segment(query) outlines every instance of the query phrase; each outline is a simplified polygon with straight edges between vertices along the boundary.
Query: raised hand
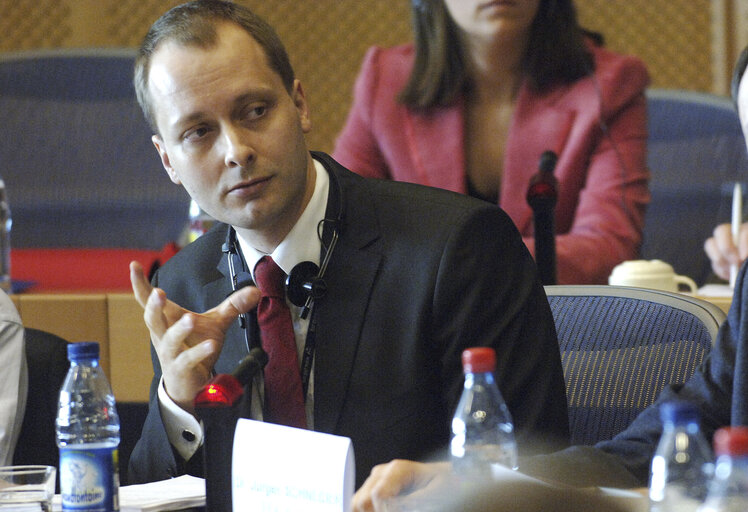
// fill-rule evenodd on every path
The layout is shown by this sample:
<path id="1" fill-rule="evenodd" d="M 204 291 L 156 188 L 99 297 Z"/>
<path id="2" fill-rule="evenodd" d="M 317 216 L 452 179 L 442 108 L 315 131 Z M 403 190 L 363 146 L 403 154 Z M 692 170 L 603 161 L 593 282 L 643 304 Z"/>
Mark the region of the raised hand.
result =
<path id="1" fill-rule="evenodd" d="M 166 392 L 177 405 L 190 412 L 194 412 L 193 400 L 196 394 L 211 377 L 211 373 L 221 351 L 227 330 L 239 315 L 247 312 L 256 307 L 261 294 L 255 287 L 245 287 L 233 293 L 217 306 L 203 313 L 188 311 L 167 298 L 163 290 L 151 286 L 140 263 L 133 261 L 130 265 L 130 277 L 135 298 L 144 309 L 144 320 L 150 332 L 152 342 L 160 362 Z"/>

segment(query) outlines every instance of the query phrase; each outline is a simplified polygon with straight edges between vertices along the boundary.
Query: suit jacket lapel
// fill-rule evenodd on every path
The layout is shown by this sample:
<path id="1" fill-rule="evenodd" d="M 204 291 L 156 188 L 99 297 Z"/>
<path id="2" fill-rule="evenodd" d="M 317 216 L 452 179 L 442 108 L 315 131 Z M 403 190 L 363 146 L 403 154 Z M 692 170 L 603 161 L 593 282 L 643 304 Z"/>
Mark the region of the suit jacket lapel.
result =
<path id="1" fill-rule="evenodd" d="M 404 120 L 404 133 L 412 159 L 416 175 L 414 180 L 418 183 L 462 193 L 466 192 L 464 145 L 464 126 L 463 105 L 461 100 L 454 106 L 438 109 L 429 114 L 415 113 L 407 110 Z"/>
<path id="2" fill-rule="evenodd" d="M 248 352 L 245 341 L 244 334 L 237 320 L 228 330 L 225 343 L 218 360 L 216 364 L 216 371 L 219 373 L 227 373 L 233 371 L 237 364 Z M 201 292 L 206 304 L 216 305 L 223 301 L 231 292 L 231 278 L 229 270 L 227 255 L 223 254 L 216 268 L 221 276 L 220 278 L 210 281 L 203 286 Z M 236 340 L 233 342 L 228 342 L 228 340 Z M 251 335 L 250 342 L 253 342 Z"/>
<path id="3" fill-rule="evenodd" d="M 556 104 L 559 98 L 564 95 L 565 88 L 560 87 L 546 95 L 539 95 L 530 90 L 529 86 L 523 85 L 520 90 L 505 150 L 505 157 L 500 199 L 499 204 L 513 220 L 521 233 L 531 233 L 532 211 L 526 201 L 525 194 L 532 176 L 538 172 L 538 164 L 543 151 L 552 150 L 561 158 L 575 116 L 575 112 Z M 527 162 L 535 162 L 536 165 L 527 166 Z"/>
<path id="4" fill-rule="evenodd" d="M 379 233 L 374 208 L 370 198 L 358 183 L 363 183 L 362 179 L 345 170 L 332 160 L 315 154 L 326 166 L 332 177 L 331 183 L 337 178 L 344 203 L 342 227 L 339 240 L 333 252 L 325 277 L 328 288 L 326 295 L 315 303 L 314 320 L 316 324 L 316 346 L 314 366 L 315 430 L 334 432 L 345 403 L 346 394 L 350 381 L 359 340 L 375 277 L 381 261 L 381 254 L 376 243 Z M 337 207 L 331 202 L 328 212 L 337 212 Z M 331 184 L 331 201 L 337 193 Z"/>

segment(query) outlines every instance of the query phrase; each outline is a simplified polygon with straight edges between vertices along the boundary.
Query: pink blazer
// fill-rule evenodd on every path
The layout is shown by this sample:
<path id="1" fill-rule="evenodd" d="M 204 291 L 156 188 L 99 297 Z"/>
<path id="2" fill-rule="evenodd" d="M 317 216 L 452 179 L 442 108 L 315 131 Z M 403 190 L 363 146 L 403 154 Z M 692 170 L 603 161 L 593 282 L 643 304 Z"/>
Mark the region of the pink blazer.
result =
<path id="1" fill-rule="evenodd" d="M 641 241 L 644 215 L 649 198 L 646 158 L 646 105 L 644 92 L 649 80 L 646 68 L 640 60 L 595 47 L 592 51 L 597 65 L 594 75 L 539 95 L 526 86 L 521 87 L 507 141 L 499 203 L 515 223 L 530 251 L 534 253 L 532 212 L 525 198 L 529 180 L 537 172 L 540 156 L 546 150 L 554 150 L 559 157 L 555 172 L 560 187 L 555 214 L 558 283 L 562 284 L 605 283 L 613 267 L 623 261 L 636 258 Z M 417 183 L 466 193 L 463 104 L 461 100 L 452 106 L 433 110 L 427 114 L 413 112 L 395 100 L 408 79 L 413 59 L 412 44 L 386 49 L 375 47 L 368 51 L 355 85 L 353 105 L 343 129 L 337 140 L 333 156 L 346 167 L 362 175 Z"/>

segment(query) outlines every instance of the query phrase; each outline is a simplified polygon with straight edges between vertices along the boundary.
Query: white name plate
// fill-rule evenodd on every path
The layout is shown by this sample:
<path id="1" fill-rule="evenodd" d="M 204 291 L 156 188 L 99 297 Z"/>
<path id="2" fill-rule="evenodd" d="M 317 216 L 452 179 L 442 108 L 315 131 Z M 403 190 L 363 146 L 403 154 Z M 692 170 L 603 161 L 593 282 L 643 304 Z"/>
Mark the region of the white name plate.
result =
<path id="1" fill-rule="evenodd" d="M 236 429 L 233 448 L 232 487 L 233 510 L 255 510 L 267 512 L 297 510 L 312 512 L 346 512 L 350 510 L 355 483 L 355 470 L 353 448 L 349 438 L 239 418 Z"/>

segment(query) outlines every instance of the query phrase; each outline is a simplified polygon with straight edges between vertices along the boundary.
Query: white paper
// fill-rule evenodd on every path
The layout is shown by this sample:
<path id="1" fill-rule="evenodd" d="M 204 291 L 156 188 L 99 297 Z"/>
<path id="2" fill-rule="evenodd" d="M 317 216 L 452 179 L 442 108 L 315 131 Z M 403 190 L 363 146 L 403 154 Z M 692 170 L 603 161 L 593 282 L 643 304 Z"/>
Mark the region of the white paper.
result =
<path id="1" fill-rule="evenodd" d="M 205 505 L 205 483 L 204 479 L 188 475 L 185 475 L 171 479 L 144 484 L 126 486 L 120 487 L 120 512 L 150 512 L 179 510 L 194 507 L 200 507 Z M 53 511 L 62 511 L 60 495 L 56 495 L 53 501 Z"/>
<path id="2" fill-rule="evenodd" d="M 697 296 L 704 297 L 732 297 L 734 292 L 733 288 L 728 284 L 718 284 L 714 283 L 705 285 L 698 289 Z"/>
<path id="3" fill-rule="evenodd" d="M 233 446 L 232 495 L 234 510 L 260 510 L 268 512 L 275 511 L 302 510 L 306 512 L 349 512 L 355 484 L 355 472 L 353 448 L 349 438 L 244 419 L 240 419 L 237 424 Z"/>

